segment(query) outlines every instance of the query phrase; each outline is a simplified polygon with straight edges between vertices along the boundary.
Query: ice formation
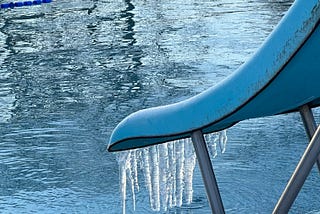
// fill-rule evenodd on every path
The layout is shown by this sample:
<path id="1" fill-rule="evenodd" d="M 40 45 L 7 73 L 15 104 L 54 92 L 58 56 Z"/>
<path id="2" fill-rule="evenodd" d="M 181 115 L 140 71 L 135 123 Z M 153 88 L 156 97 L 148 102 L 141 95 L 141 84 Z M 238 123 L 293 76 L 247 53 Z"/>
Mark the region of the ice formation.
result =
<path id="1" fill-rule="evenodd" d="M 135 211 L 136 206 L 136 194 L 141 190 L 140 185 L 144 185 L 148 192 L 150 206 L 153 211 L 166 211 L 173 207 L 180 207 L 184 204 L 188 204 L 192 203 L 193 193 L 193 174 L 196 163 L 196 155 L 193 148 L 193 145 L 190 139 L 184 139 L 144 148 L 120 152 L 118 157 L 120 176 L 120 189 L 121 193 L 123 214 L 126 213 L 126 208 L 127 196 L 131 193 L 132 206 Z M 217 142 L 219 145 L 221 153 L 224 153 L 227 141 L 226 130 L 217 133 L 205 135 L 205 137 L 210 155 L 214 158 L 217 154 Z M 141 172 L 142 176 L 137 175 Z M 130 189 L 127 193 L 127 188 Z"/>

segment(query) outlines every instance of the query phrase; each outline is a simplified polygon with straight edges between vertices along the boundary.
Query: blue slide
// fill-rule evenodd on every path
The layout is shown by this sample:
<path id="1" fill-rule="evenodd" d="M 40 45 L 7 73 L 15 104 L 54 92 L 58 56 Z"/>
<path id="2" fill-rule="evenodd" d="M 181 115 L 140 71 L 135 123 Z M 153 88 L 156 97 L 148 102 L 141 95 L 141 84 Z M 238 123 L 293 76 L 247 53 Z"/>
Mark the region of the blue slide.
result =
<path id="1" fill-rule="evenodd" d="M 113 131 L 108 147 L 108 151 L 112 152 L 148 146 L 178 139 L 190 137 L 193 132 L 198 130 L 205 134 L 218 131 L 229 127 L 240 121 L 251 118 L 262 117 L 296 111 L 302 106 L 306 104 L 311 107 L 320 106 L 320 29 L 319 25 L 320 15 L 320 4 L 318 0 L 296 0 L 278 25 L 251 59 L 244 64 L 230 76 L 215 86 L 191 98 L 181 102 L 169 105 L 141 110 L 126 117 Z"/>

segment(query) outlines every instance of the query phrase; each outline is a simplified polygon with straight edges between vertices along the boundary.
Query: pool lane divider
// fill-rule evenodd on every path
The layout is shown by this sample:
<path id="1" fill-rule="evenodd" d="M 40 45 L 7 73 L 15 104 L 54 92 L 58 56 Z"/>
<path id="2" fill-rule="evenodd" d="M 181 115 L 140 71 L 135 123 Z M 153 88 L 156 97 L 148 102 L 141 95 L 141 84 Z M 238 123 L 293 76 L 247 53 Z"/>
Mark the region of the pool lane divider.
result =
<path id="1" fill-rule="evenodd" d="M 18 7 L 28 6 L 39 5 L 43 3 L 49 3 L 53 1 L 51 0 L 35 0 L 31 1 L 22 1 L 16 2 L 2 3 L 0 7 L 2 9 L 6 9 Z"/>

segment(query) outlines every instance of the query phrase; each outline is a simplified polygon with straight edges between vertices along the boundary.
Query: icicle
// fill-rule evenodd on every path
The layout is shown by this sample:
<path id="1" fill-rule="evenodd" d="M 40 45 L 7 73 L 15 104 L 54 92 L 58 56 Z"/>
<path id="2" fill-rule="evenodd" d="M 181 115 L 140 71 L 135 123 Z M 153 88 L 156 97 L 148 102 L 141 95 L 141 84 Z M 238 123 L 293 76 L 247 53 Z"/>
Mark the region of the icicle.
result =
<path id="1" fill-rule="evenodd" d="M 219 143 L 221 151 L 221 153 L 224 153 L 226 148 L 227 138 L 226 130 L 222 130 L 224 131 L 220 131 L 219 134 Z"/>
<path id="2" fill-rule="evenodd" d="M 133 210 L 135 210 L 136 195 L 135 192 L 135 175 L 134 170 L 135 172 L 135 166 L 133 164 L 134 161 L 133 160 L 134 157 L 136 152 L 135 150 L 130 150 L 129 152 L 128 150 L 127 162 L 126 169 L 126 173 L 128 176 L 130 183 L 131 190 L 132 196 Z"/>
<path id="3" fill-rule="evenodd" d="M 135 171 L 137 166 L 133 164 L 136 152 L 136 150 L 133 150 L 125 152 L 121 152 L 118 157 L 120 177 L 120 188 L 122 199 L 123 214 L 126 210 L 127 190 L 126 192 L 127 186 L 127 178 L 130 182 L 130 184 L 132 196 L 133 209 L 135 210 L 136 195 L 136 190 L 135 181 L 137 178 L 138 180 L 137 175 L 134 171 Z"/>
<path id="4" fill-rule="evenodd" d="M 136 194 L 140 189 L 138 177 L 139 169 L 140 167 L 143 172 L 145 185 L 148 191 L 150 204 L 151 209 L 155 211 L 162 211 L 166 212 L 168 208 L 177 207 L 181 207 L 185 203 L 189 204 L 192 203 L 193 193 L 193 174 L 196 163 L 196 155 L 194 151 L 192 143 L 190 139 L 185 139 L 171 142 L 150 147 L 138 150 L 133 150 L 119 153 L 118 158 L 121 184 L 120 189 L 122 198 L 123 214 L 126 212 L 127 191 L 126 189 L 128 183 L 130 185 L 132 196 L 133 208 L 135 211 L 136 205 Z M 220 131 L 222 132 L 204 135 L 205 137 L 209 151 L 212 157 L 217 157 L 217 144 L 218 142 L 222 154 L 225 152 L 227 139 L 226 131 Z"/>
<path id="5" fill-rule="evenodd" d="M 168 144 L 168 151 L 169 167 L 169 172 L 167 182 L 168 182 L 169 196 L 169 207 L 175 207 L 176 205 L 176 171 L 177 173 L 176 166 L 176 157 L 175 146 L 175 142 L 171 142 L 169 143 Z"/>
<path id="6" fill-rule="evenodd" d="M 134 152 L 132 154 L 131 159 L 132 163 L 131 164 L 133 168 L 133 175 L 134 183 L 134 187 L 138 192 L 140 188 L 139 189 L 138 176 L 138 161 L 140 153 L 140 151 L 138 150 L 134 150 Z"/>
<path id="7" fill-rule="evenodd" d="M 122 165 L 120 169 L 121 185 L 120 183 L 122 202 L 122 213 L 125 214 L 126 212 L 126 176 L 125 167 L 123 166 Z"/>
<path id="8" fill-rule="evenodd" d="M 120 152 L 118 158 L 120 178 L 120 187 L 122 202 L 122 213 L 125 214 L 126 212 L 126 177 L 127 158 L 128 154 L 127 152 Z"/>
<path id="9" fill-rule="evenodd" d="M 182 140 L 181 140 L 175 144 L 176 154 L 177 155 L 176 160 L 177 160 L 176 164 L 177 169 L 176 176 L 176 192 L 177 190 L 176 197 L 176 206 L 181 207 L 183 202 L 184 181 L 184 161 L 185 163 L 184 156 L 184 144 Z"/>
<path id="10" fill-rule="evenodd" d="M 169 171 L 168 148 L 167 144 L 160 144 L 162 145 L 158 145 L 159 159 L 159 163 L 160 183 L 160 193 L 161 209 L 165 211 L 167 211 L 168 205 L 168 197 L 169 199 L 168 192 L 168 186 L 167 188 L 168 183 Z"/>
<path id="11" fill-rule="evenodd" d="M 152 182 L 152 189 L 154 201 L 152 208 L 155 211 L 160 211 L 160 188 L 159 183 L 160 185 L 159 170 L 159 155 L 157 146 L 152 146 L 151 148 L 152 166 L 151 174 Z"/>
<path id="12" fill-rule="evenodd" d="M 193 174 L 196 163 L 196 155 L 193 148 L 193 145 L 190 140 L 185 140 L 184 144 L 185 150 L 185 154 L 184 152 L 185 158 L 185 166 L 184 164 L 185 172 L 184 176 L 185 190 L 185 197 L 187 205 L 192 203 L 193 193 L 193 185 L 192 187 L 193 181 Z"/>
<path id="13" fill-rule="evenodd" d="M 216 157 L 218 153 L 217 152 L 217 144 L 216 142 L 218 139 L 219 138 L 217 134 L 207 134 L 209 135 L 205 135 L 205 140 L 206 138 L 207 145 L 209 152 L 214 159 Z"/>
<path id="14" fill-rule="evenodd" d="M 150 158 L 149 149 L 151 148 L 146 148 L 144 149 L 143 150 L 143 162 L 144 168 L 143 166 L 144 172 L 145 182 L 149 193 L 149 197 L 150 207 L 154 207 L 153 189 L 152 186 L 151 171 Z"/>

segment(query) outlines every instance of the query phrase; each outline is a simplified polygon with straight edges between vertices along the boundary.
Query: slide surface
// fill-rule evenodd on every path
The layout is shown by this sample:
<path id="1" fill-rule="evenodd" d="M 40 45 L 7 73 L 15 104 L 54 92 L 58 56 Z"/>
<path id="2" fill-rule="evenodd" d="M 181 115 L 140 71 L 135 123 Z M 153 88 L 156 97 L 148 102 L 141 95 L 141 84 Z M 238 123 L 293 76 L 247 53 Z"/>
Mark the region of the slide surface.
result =
<path id="1" fill-rule="evenodd" d="M 217 85 L 193 97 L 174 104 L 141 110 L 128 116 L 114 129 L 109 142 L 108 151 L 112 152 L 143 147 L 188 137 L 196 130 L 200 130 L 204 133 L 216 132 L 229 127 L 240 121 L 251 118 L 261 117 L 297 111 L 300 106 L 307 104 L 311 107 L 320 106 L 320 28 L 319 24 L 320 16 L 320 2 L 316 0 L 296 0 L 281 21 L 254 55 L 235 72 Z"/>

